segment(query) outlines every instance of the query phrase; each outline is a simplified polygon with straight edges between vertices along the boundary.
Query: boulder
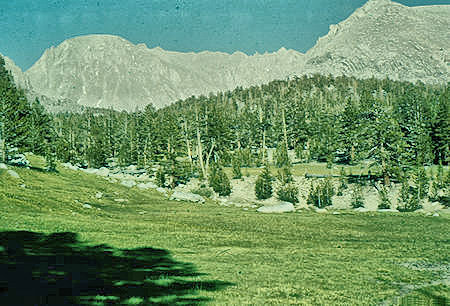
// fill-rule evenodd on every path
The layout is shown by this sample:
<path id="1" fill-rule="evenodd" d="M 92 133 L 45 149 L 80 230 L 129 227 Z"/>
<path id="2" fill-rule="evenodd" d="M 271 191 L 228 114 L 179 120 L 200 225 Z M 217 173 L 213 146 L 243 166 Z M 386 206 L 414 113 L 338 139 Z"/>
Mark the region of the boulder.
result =
<path id="1" fill-rule="evenodd" d="M 137 186 L 138 188 L 146 190 L 149 189 L 155 189 L 159 187 L 155 184 L 151 182 L 148 183 L 139 183 Z"/>
<path id="2" fill-rule="evenodd" d="M 431 216 L 435 217 L 439 217 L 440 215 L 437 213 L 435 213 Z"/>
<path id="3" fill-rule="evenodd" d="M 101 192 L 97 192 L 95 196 L 97 199 L 101 199 L 103 197 L 103 193 Z"/>
<path id="4" fill-rule="evenodd" d="M 204 203 L 205 201 L 205 199 L 201 196 L 197 194 L 192 193 L 188 192 L 176 191 L 171 195 L 170 200 L 181 201 L 185 201 L 199 203 Z"/>
<path id="5" fill-rule="evenodd" d="M 158 187 L 157 189 L 156 187 L 156 191 L 157 191 L 166 196 L 167 196 L 167 189 L 166 189 L 162 187 Z"/>
<path id="6" fill-rule="evenodd" d="M 400 212 L 396 209 L 379 209 L 376 211 L 381 212 Z"/>
<path id="7" fill-rule="evenodd" d="M 84 204 L 83 207 L 83 208 L 92 209 L 92 206 L 88 204 Z"/>
<path id="8" fill-rule="evenodd" d="M 317 213 L 328 213 L 328 210 L 325 208 L 317 208 L 316 206 L 315 211 Z"/>
<path id="9" fill-rule="evenodd" d="M 274 205 L 269 205 L 263 206 L 257 209 L 258 212 L 265 213 L 277 213 L 294 212 L 295 210 L 295 208 L 293 204 L 288 202 L 281 202 L 281 203 Z"/>
<path id="10" fill-rule="evenodd" d="M 368 209 L 364 207 L 361 207 L 354 209 L 354 211 L 361 212 L 369 212 L 369 209 Z"/>
<path id="11" fill-rule="evenodd" d="M 6 164 L 2 163 L 0 163 L 0 169 L 7 170 L 8 168 Z"/>
<path id="12" fill-rule="evenodd" d="M 98 176 L 107 177 L 109 174 L 110 170 L 107 168 L 103 167 L 99 169 L 98 170 L 96 173 Z"/>
<path id="13" fill-rule="evenodd" d="M 120 184 L 126 187 L 129 187 L 130 188 L 136 185 L 136 182 L 132 180 L 122 180 Z"/>
<path id="14" fill-rule="evenodd" d="M 7 174 L 13 178 L 20 179 L 20 177 L 18 173 L 16 171 L 12 170 L 7 170 Z"/>
<path id="15" fill-rule="evenodd" d="M 86 169 L 81 169 L 81 171 L 82 171 L 89 174 L 97 174 L 98 170 L 99 169 L 92 168 L 88 168 Z"/>

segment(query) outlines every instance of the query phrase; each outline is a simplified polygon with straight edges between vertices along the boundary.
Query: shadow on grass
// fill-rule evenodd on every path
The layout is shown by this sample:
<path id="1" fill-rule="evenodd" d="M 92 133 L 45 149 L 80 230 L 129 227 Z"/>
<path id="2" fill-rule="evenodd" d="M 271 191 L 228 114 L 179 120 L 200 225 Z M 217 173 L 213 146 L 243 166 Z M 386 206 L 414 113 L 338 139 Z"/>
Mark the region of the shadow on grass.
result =
<path id="1" fill-rule="evenodd" d="M 432 300 L 432 305 L 441 306 L 446 306 L 450 305 L 450 301 L 445 297 L 440 295 L 438 295 L 432 292 L 430 292 L 426 289 L 423 289 L 419 290 L 419 294 L 420 293 Z"/>
<path id="2" fill-rule="evenodd" d="M 233 284 L 220 281 L 204 281 L 198 279 L 202 274 L 197 272 L 192 264 L 175 261 L 165 249 L 144 248 L 129 250 L 114 249 L 106 245 L 88 246 L 78 242 L 76 233 L 56 233 L 48 235 L 33 232 L 16 231 L 12 232 L 0 232 L 0 305 L 74 305 L 131 304 L 138 305 L 161 304 L 197 304 L 209 300 L 199 295 L 198 290 L 215 291 Z"/>

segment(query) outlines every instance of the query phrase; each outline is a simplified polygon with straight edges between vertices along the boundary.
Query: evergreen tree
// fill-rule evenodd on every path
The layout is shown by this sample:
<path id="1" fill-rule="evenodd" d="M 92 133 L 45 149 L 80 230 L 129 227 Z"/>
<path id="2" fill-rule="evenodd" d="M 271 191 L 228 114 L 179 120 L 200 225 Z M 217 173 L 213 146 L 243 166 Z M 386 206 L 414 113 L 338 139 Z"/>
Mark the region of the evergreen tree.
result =
<path id="1" fill-rule="evenodd" d="M 358 183 L 353 186 L 351 201 L 351 204 L 352 208 L 357 208 L 364 207 L 364 201 L 363 192 L 362 188 L 363 188 L 361 184 Z"/>
<path id="2" fill-rule="evenodd" d="M 311 182 L 310 192 L 307 199 L 307 205 L 313 205 L 319 208 L 323 208 L 332 205 L 332 198 L 334 194 L 334 189 L 330 179 L 326 179 L 321 182 L 315 187 Z"/>
<path id="3" fill-rule="evenodd" d="M 272 183 L 273 179 L 270 173 L 270 169 L 268 164 L 266 164 L 263 169 L 263 171 L 259 174 L 255 184 L 255 192 L 257 199 L 261 200 L 270 198 L 272 195 Z"/>
<path id="4" fill-rule="evenodd" d="M 391 203 L 388 196 L 388 189 L 387 187 L 383 185 L 382 187 L 378 189 L 379 199 L 380 197 L 380 202 L 378 206 L 378 209 L 390 209 L 391 207 Z"/>
<path id="5" fill-rule="evenodd" d="M 223 169 L 219 164 L 215 163 L 214 163 L 210 166 L 209 173 L 209 186 L 217 193 L 221 196 L 227 196 L 231 194 L 231 185 L 229 180 L 226 174 Z"/>
<path id="6" fill-rule="evenodd" d="M 232 165 L 233 179 L 238 179 L 242 178 L 241 165 L 241 160 L 239 155 L 240 155 L 239 153 L 235 153 L 233 156 L 232 161 Z"/>
<path id="7" fill-rule="evenodd" d="M 286 147 L 284 144 L 285 143 L 280 143 L 277 147 L 275 153 L 275 163 L 276 167 L 280 168 L 286 166 L 290 166 L 291 164 Z"/>

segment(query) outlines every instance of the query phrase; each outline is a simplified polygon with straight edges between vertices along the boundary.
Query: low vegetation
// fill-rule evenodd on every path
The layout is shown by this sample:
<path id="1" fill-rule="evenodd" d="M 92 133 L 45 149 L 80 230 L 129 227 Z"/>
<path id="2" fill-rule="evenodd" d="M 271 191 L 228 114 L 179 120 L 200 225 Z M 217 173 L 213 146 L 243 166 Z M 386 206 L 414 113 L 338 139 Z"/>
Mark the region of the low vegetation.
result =
<path id="1" fill-rule="evenodd" d="M 448 284 L 449 250 L 448 233 L 449 215 L 444 213 L 437 218 L 415 213 L 393 214 L 343 212 L 339 215 L 319 214 L 309 211 L 277 215 L 266 215 L 231 207 L 224 207 L 210 201 L 202 205 L 168 200 L 155 191 L 145 191 L 110 183 L 96 176 L 57 167 L 57 174 L 43 171 L 46 162 L 31 155 L 32 169 L 12 168 L 20 174 L 20 179 L 11 179 L 4 170 L 0 170 L 0 202 L 3 210 L 0 216 L 0 237 L 21 237 L 25 237 L 29 243 L 54 240 L 55 247 L 47 246 L 44 252 L 61 252 L 59 245 L 72 241 L 77 249 L 86 251 L 86 258 L 100 258 L 102 252 L 122 252 L 126 250 L 140 258 L 139 263 L 158 268 L 167 263 L 168 274 L 148 271 L 152 277 L 139 274 L 144 280 L 148 277 L 154 286 L 158 285 L 162 295 L 156 296 L 138 289 L 143 285 L 123 284 L 129 293 L 125 294 L 116 285 L 108 288 L 109 298 L 98 294 L 86 300 L 100 304 L 116 297 L 129 304 L 143 304 L 144 300 L 168 304 L 183 303 L 193 304 L 207 302 L 218 305 L 268 304 L 373 305 L 382 303 L 397 304 L 414 302 L 420 304 L 448 303 L 450 296 Z M 101 270 L 106 281 L 120 276 L 115 272 L 124 272 L 120 264 L 113 269 Z M 0 239 L 0 271 L 5 268 L 5 240 Z M 135 281 L 138 276 L 125 274 L 122 281 Z M 113 263 L 117 260 L 110 253 L 102 257 Z M 0 287 L 4 285 L 5 274 L 0 274 Z M 34 234 L 17 234 L 17 231 L 27 231 Z M 153 262 L 147 262 L 149 254 L 153 254 Z M 126 260 L 118 258 L 119 262 L 126 266 Z M 417 269 L 418 263 L 426 268 Z M 39 269 L 31 264 L 29 269 Z"/>

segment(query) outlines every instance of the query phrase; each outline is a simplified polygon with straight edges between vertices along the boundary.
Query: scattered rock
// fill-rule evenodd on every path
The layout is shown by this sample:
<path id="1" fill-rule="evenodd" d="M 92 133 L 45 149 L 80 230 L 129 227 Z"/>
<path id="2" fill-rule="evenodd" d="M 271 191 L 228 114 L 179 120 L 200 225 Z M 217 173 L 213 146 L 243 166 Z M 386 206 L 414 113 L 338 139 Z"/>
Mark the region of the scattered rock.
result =
<path id="1" fill-rule="evenodd" d="M 101 192 L 97 192 L 95 196 L 97 199 L 101 199 L 103 197 L 103 193 Z"/>
<path id="2" fill-rule="evenodd" d="M 325 208 L 315 208 L 315 212 L 318 213 L 328 213 L 328 210 Z"/>
<path id="3" fill-rule="evenodd" d="M 275 205 L 271 205 L 263 206 L 257 209 L 258 212 L 265 213 L 277 213 L 294 212 L 295 210 L 295 208 L 293 204 L 288 202 L 282 202 L 279 204 Z"/>
<path id="4" fill-rule="evenodd" d="M 99 169 L 97 169 L 99 170 L 95 173 L 100 176 L 107 177 L 109 175 L 110 171 L 108 168 L 103 167 Z"/>
<path id="5" fill-rule="evenodd" d="M 93 168 L 89 168 L 85 169 L 81 168 L 83 169 L 79 169 L 82 171 L 89 174 L 97 174 L 98 170 L 98 169 Z"/>
<path id="6" fill-rule="evenodd" d="M 162 187 L 158 187 L 157 189 L 156 187 L 156 191 L 157 191 L 166 196 L 167 196 L 167 189 L 166 189 Z"/>
<path id="7" fill-rule="evenodd" d="M 186 201 L 198 203 L 204 203 L 205 201 L 205 199 L 201 196 L 197 194 L 192 193 L 188 192 L 176 191 L 171 195 L 170 200 L 182 201 Z"/>
<path id="8" fill-rule="evenodd" d="M 155 184 L 151 182 L 148 183 L 139 183 L 137 186 L 138 188 L 146 190 L 149 189 L 155 189 L 159 187 Z"/>
<path id="9" fill-rule="evenodd" d="M 120 184 L 126 187 L 129 187 L 130 188 L 136 185 L 136 182 L 132 180 L 122 180 Z"/>
<path id="10" fill-rule="evenodd" d="M 369 209 L 368 209 L 364 207 L 361 207 L 354 209 L 354 211 L 361 212 L 369 212 Z"/>
<path id="11" fill-rule="evenodd" d="M 0 163 L 0 169 L 7 170 L 8 168 L 6 164 L 2 163 Z"/>
<path id="12" fill-rule="evenodd" d="M 88 209 L 92 209 L 92 206 L 88 204 L 84 204 L 83 207 Z"/>
<path id="13" fill-rule="evenodd" d="M 12 170 L 7 170 L 7 174 L 11 176 L 13 178 L 20 179 L 20 177 L 18 173 L 16 171 Z"/>
<path id="14" fill-rule="evenodd" d="M 379 209 L 376 211 L 381 212 L 400 212 L 396 209 Z"/>

